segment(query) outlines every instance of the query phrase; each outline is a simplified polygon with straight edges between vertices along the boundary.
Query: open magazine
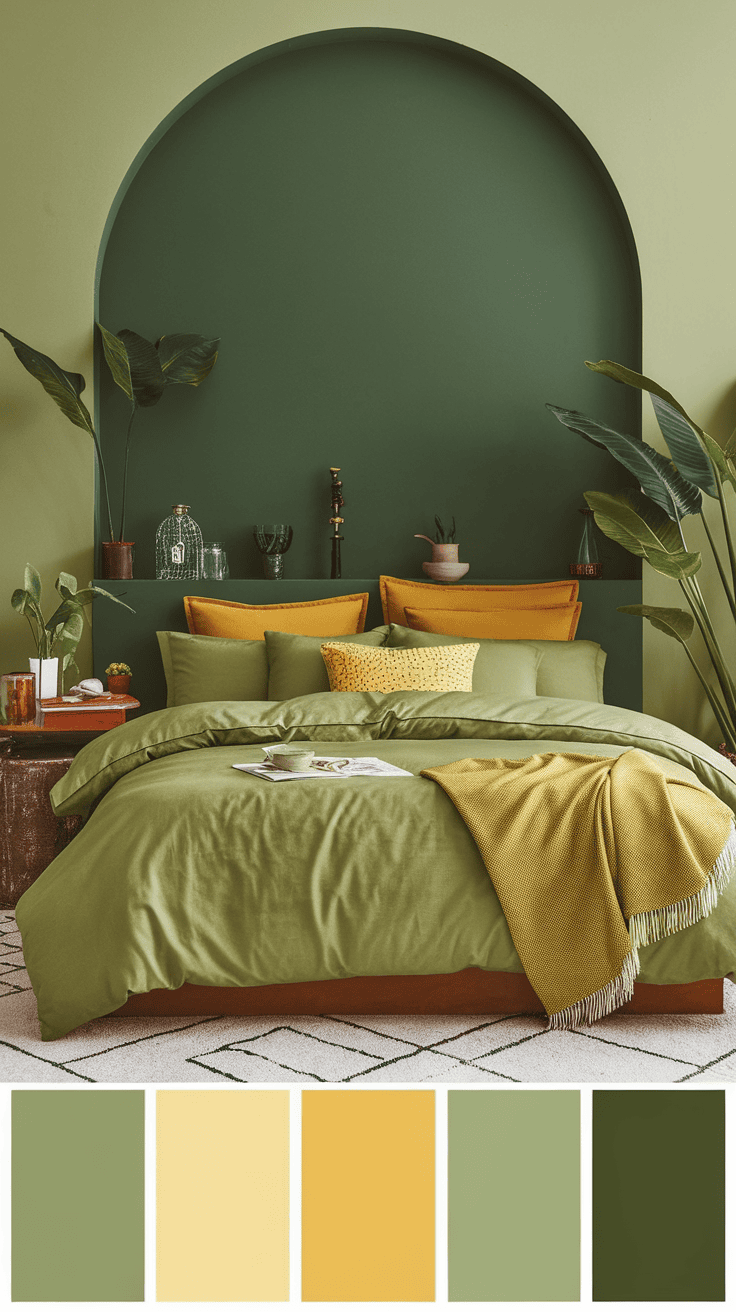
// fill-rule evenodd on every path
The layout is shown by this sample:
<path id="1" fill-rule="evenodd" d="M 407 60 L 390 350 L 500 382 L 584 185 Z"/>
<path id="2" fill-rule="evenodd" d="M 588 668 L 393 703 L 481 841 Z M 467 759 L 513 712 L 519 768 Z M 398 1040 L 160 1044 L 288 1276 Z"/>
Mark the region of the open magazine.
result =
<path id="1" fill-rule="evenodd" d="M 315 756 L 309 769 L 301 771 L 291 771 L 278 768 L 269 761 L 250 763 L 234 764 L 233 768 L 274 782 L 310 778 L 342 778 L 358 776 L 411 776 L 411 772 L 400 768 L 378 758 L 370 757 L 347 758 L 341 757 L 319 757 Z"/>

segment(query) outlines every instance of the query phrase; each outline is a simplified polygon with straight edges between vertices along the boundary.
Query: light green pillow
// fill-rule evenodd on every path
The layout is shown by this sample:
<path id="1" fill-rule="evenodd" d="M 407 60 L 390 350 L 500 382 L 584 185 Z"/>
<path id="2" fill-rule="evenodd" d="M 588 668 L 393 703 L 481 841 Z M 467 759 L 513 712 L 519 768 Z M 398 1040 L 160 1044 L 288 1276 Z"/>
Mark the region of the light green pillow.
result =
<path id="1" fill-rule="evenodd" d="M 167 684 L 167 706 L 172 707 L 213 700 L 257 701 L 266 699 L 268 694 L 268 667 L 266 645 L 263 641 L 202 636 L 174 631 L 158 631 L 157 635 Z"/>
<path id="2" fill-rule="evenodd" d="M 603 703 L 603 680 L 606 654 L 597 643 L 586 640 L 559 641 L 547 640 L 486 639 L 454 637 L 420 631 L 392 624 L 387 644 L 391 647 L 418 647 L 446 644 L 448 640 L 463 643 L 477 641 L 480 645 L 473 672 L 473 691 L 493 694 L 498 692 L 499 649 L 505 649 L 506 662 L 511 665 L 524 659 L 523 653 L 530 650 L 536 652 L 539 658 L 536 679 L 536 695 Z"/>
<path id="3" fill-rule="evenodd" d="M 534 643 L 509 640 L 474 639 L 419 631 L 392 624 L 386 646 L 397 648 L 411 648 L 441 646 L 457 643 L 475 643 L 480 646 L 473 668 L 472 691 L 510 699 L 535 697 L 538 692 L 538 668 L 542 659 L 541 652 L 536 651 Z"/>
<path id="4" fill-rule="evenodd" d="M 269 664 L 268 695 L 269 701 L 281 701 L 311 693 L 330 692 L 330 683 L 320 649 L 322 643 L 328 641 L 350 642 L 365 646 L 379 647 L 385 645 L 390 626 L 385 625 L 362 634 L 332 635 L 322 637 L 299 635 L 277 631 L 265 631 L 265 640 Z"/>

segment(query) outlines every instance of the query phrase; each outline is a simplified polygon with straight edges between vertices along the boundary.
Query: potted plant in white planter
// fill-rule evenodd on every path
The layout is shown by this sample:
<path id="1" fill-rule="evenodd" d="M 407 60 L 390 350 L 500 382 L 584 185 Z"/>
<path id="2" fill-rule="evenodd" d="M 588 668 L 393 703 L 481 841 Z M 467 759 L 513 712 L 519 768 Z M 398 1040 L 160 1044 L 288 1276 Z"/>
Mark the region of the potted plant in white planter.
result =
<path id="1" fill-rule="evenodd" d="M 93 601 L 96 595 L 102 595 L 132 611 L 131 607 L 105 590 L 91 585 L 78 592 L 76 578 L 62 571 L 55 585 L 62 601 L 49 620 L 45 622 L 41 607 L 41 577 L 31 564 L 26 564 L 23 589 L 14 590 L 11 599 L 12 607 L 27 619 L 33 635 L 37 656 L 30 659 L 30 669 L 36 676 L 36 696 L 41 699 L 57 696 L 59 682 L 59 661 L 61 665 L 62 687 L 64 673 L 71 667 L 79 674 L 75 659 L 75 653 L 84 628 L 84 608 Z"/>

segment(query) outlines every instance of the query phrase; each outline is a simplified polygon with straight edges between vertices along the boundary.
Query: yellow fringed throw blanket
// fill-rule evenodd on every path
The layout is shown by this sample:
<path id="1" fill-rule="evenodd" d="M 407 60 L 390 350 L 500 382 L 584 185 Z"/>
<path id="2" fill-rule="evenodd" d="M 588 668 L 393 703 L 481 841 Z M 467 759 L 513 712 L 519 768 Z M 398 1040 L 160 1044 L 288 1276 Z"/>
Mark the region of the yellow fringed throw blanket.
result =
<path id="1" fill-rule="evenodd" d="M 550 1029 L 593 1023 L 630 999 L 639 967 L 638 948 L 673 934 L 710 914 L 729 879 L 736 859 L 736 833 L 732 811 L 694 778 L 683 779 L 640 750 L 630 750 L 615 758 L 568 753 L 543 753 L 519 760 L 467 759 L 421 772 L 444 789 L 460 813 L 477 844 L 495 888 L 525 972 L 548 1013 Z"/>

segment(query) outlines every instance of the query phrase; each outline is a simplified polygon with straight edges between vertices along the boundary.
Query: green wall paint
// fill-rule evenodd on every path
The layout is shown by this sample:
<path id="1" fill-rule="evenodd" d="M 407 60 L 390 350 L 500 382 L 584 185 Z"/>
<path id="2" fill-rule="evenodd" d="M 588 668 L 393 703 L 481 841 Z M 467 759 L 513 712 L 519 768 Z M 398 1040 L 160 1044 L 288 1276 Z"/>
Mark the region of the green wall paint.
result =
<path id="1" fill-rule="evenodd" d="M 451 1090 L 448 1095 L 448 1252 L 450 1301 L 578 1301 L 580 1296 L 580 1097 L 578 1091 Z"/>
<path id="2" fill-rule="evenodd" d="M 98 317 L 113 332 L 127 325 L 153 339 L 168 331 L 195 331 L 223 338 L 217 368 L 200 389 L 174 388 L 135 421 L 127 533 L 137 541 L 136 576 L 153 577 L 155 528 L 175 500 L 188 501 L 206 536 L 225 539 L 234 578 L 261 575 L 250 529 L 257 520 L 286 520 L 296 527 L 289 572 L 306 579 L 328 574 L 328 465 L 343 466 L 347 504 L 343 572 L 350 576 L 415 575 L 425 552 L 411 534 L 430 530 L 434 513 L 456 516 L 470 579 L 564 575 L 579 534 L 577 511 L 584 489 L 619 487 L 628 477 L 604 452 L 568 434 L 544 409 L 546 399 L 593 412 L 632 432 L 639 428 L 638 396 L 586 372 L 582 360 L 607 356 L 637 365 L 640 357 L 640 287 L 633 241 L 618 195 L 594 151 L 562 112 L 532 85 L 488 56 L 412 32 L 331 32 L 264 52 L 212 80 L 144 157 L 119 205 L 102 260 Z M 100 378 L 100 426 L 113 485 L 117 489 L 128 403 L 103 369 Z M 608 577 L 636 577 L 638 562 L 608 543 Z"/>
<path id="3" fill-rule="evenodd" d="M 370 24 L 425 31 L 492 55 L 542 89 L 584 131 L 615 180 L 631 220 L 642 269 L 644 370 L 671 388 L 708 431 L 728 435 L 736 425 L 732 306 L 722 289 L 733 284 L 736 268 L 733 228 L 736 175 L 729 166 L 736 109 L 736 79 L 731 75 L 736 13 L 732 0 L 710 0 L 707 6 L 672 0 L 663 24 L 661 5 L 622 0 L 614 7 L 592 6 L 585 0 L 360 0 L 218 0 L 217 6 L 203 6 L 200 0 L 129 0 L 124 7 L 65 0 L 63 6 L 30 0 L 5 9 L 0 115 L 13 129 L 0 135 L 0 168 L 4 186 L 0 240 L 7 257 L 3 270 L 3 325 L 88 379 L 87 401 L 91 405 L 94 276 L 101 236 L 121 180 L 149 135 L 183 99 L 233 61 L 305 32 Z M 69 424 L 17 362 L 8 344 L 0 356 L 0 437 L 5 485 L 14 491 L 4 498 L 0 537 L 0 660 L 4 669 L 21 669 L 31 654 L 29 627 L 6 605 L 28 559 L 35 561 L 49 589 L 62 567 L 86 582 L 93 568 L 93 460 L 90 439 Z M 645 626 L 645 709 L 715 743 L 716 730 L 694 672 L 670 639 Z M 644 600 L 651 605 L 678 605 L 676 586 L 647 570 Z M 653 412 L 644 407 L 644 437 L 659 444 Z M 82 648 L 83 673 L 90 673 L 88 642 Z M 700 578 L 707 589 L 710 570 L 706 561 Z"/>
<path id="4" fill-rule="evenodd" d="M 12 1300 L 28 1302 L 142 1301 L 144 1268 L 144 1095 L 142 1091 L 78 1090 L 12 1091 Z"/>
<path id="5" fill-rule="evenodd" d="M 593 1296 L 595 1301 L 667 1301 L 676 1302 L 723 1301 L 725 1295 L 725 1092 L 688 1090 L 598 1091 L 593 1092 Z"/>

